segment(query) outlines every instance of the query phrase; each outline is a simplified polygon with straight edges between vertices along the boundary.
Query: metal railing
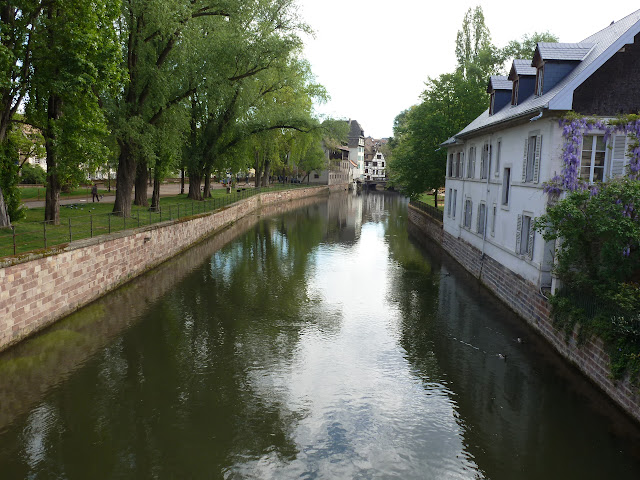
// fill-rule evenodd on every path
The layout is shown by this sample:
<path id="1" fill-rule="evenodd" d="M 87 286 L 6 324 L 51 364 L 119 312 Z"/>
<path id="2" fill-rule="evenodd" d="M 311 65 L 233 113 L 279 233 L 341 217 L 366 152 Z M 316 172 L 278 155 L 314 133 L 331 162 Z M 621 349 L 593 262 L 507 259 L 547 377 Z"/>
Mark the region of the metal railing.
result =
<path id="1" fill-rule="evenodd" d="M 433 218 L 443 222 L 443 211 L 436 208 L 423 202 L 415 200 L 411 200 L 409 204 L 422 211 Z"/>
<path id="2" fill-rule="evenodd" d="M 46 222 L 19 222 L 7 228 L 0 228 L 0 257 L 22 254 L 72 242 L 73 241 L 140 227 L 214 211 L 255 195 L 261 193 L 307 187 L 308 185 L 290 184 L 253 188 L 232 188 L 230 194 L 198 201 L 161 205 L 157 210 L 141 209 L 133 211 L 129 217 L 121 215 L 121 211 L 98 214 L 79 215 L 61 219 L 59 226 Z M 82 208 L 77 204 L 60 206 L 62 208 Z"/>

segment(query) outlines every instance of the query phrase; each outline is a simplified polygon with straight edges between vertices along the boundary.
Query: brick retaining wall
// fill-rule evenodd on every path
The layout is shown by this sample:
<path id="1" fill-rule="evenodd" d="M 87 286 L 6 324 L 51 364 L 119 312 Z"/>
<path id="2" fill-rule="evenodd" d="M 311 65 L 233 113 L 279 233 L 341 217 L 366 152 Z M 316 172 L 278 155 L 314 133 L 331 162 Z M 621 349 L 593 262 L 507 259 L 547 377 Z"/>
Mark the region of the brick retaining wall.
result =
<path id="1" fill-rule="evenodd" d="M 573 364 L 630 415 L 640 422 L 640 395 L 637 388 L 630 385 L 628 380 L 615 382 L 610 379 L 610 359 L 605 350 L 601 339 L 593 338 L 578 344 L 575 333 L 567 339 L 566 334 L 555 329 L 550 316 L 550 305 L 537 287 L 487 255 L 483 259 L 481 251 L 470 244 L 443 231 L 442 223 L 410 205 L 408 218 L 412 225 L 412 232 L 417 228 L 419 232 L 441 245 L 444 250 L 474 276 L 496 296 L 522 318 L 536 331 L 552 345 L 556 351 Z"/>
<path id="2" fill-rule="evenodd" d="M 208 213 L 140 228 L 73 242 L 68 244 L 50 248 L 40 253 L 26 256 L 9 257 L 0 262 L 0 351 L 96 299 L 142 273 L 158 265 L 207 236 L 222 229 L 260 207 L 329 192 L 327 186 L 304 188 L 259 194 L 212 213 Z"/>

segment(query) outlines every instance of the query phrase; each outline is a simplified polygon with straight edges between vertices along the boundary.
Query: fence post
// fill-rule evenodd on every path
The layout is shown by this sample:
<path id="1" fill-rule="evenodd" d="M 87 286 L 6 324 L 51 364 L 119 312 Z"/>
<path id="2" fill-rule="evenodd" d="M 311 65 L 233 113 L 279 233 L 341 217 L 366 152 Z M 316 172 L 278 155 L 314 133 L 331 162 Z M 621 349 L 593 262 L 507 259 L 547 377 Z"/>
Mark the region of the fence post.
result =
<path id="1" fill-rule="evenodd" d="M 44 230 L 44 247 L 46 250 L 47 246 L 46 228 L 46 227 L 47 221 L 43 222 Z"/>
<path id="2" fill-rule="evenodd" d="M 90 238 L 94 237 L 93 236 L 93 229 L 92 212 L 90 215 Z"/>
<path id="3" fill-rule="evenodd" d="M 108 216 L 108 232 L 110 235 L 111 231 L 111 213 L 109 213 Z"/>
<path id="4" fill-rule="evenodd" d="M 160 206 L 159 205 L 158 211 L 159 209 L 159 222 L 163 221 L 162 220 L 162 210 Z"/>
<path id="5" fill-rule="evenodd" d="M 180 206 L 178 203 L 178 210 L 177 217 L 179 220 L 180 216 Z"/>
<path id="6" fill-rule="evenodd" d="M 191 203 L 192 205 L 192 211 L 191 215 L 193 216 L 194 212 L 194 203 L 193 199 Z"/>
<path id="7" fill-rule="evenodd" d="M 139 229 L 140 226 L 140 213 L 138 210 L 137 217 L 137 225 Z"/>
<path id="8" fill-rule="evenodd" d="M 15 225 L 12 225 L 11 228 L 12 228 L 13 244 L 13 254 L 16 255 L 16 240 Z"/>
<path id="9" fill-rule="evenodd" d="M 69 232 L 69 241 L 71 244 L 72 240 L 72 231 L 71 222 L 71 218 L 68 218 Z"/>

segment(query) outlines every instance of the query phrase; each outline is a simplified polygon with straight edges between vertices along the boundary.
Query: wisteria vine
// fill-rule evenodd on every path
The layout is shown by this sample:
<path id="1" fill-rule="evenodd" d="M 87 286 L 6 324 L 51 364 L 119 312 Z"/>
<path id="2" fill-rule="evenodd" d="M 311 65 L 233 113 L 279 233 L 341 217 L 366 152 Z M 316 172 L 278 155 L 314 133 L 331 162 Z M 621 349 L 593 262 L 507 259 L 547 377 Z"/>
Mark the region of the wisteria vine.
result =
<path id="1" fill-rule="evenodd" d="M 629 159 L 625 176 L 631 181 L 640 180 L 640 118 L 637 114 L 610 121 L 577 116 L 573 114 L 561 119 L 559 123 L 563 131 L 564 142 L 562 155 L 563 167 L 560 174 L 552 178 L 544 187 L 545 192 L 553 196 L 558 196 L 562 193 L 589 190 L 591 196 L 600 195 L 600 184 L 591 184 L 580 178 L 580 149 L 582 145 L 584 135 L 594 130 L 604 133 L 605 144 L 611 136 L 618 133 L 631 137 L 635 140 L 626 153 Z M 640 222 L 640 210 L 631 199 L 624 200 L 619 198 L 614 202 L 621 210 L 622 216 Z M 637 240 L 632 240 L 622 249 L 622 256 L 629 258 Z"/>
<path id="2" fill-rule="evenodd" d="M 640 118 L 636 115 L 608 122 L 604 120 L 585 117 L 578 117 L 574 115 L 563 118 L 559 123 L 563 130 L 564 143 L 562 156 L 563 164 L 561 174 L 554 177 L 544 185 L 545 192 L 552 195 L 558 195 L 565 191 L 570 192 L 589 189 L 593 195 L 598 195 L 599 189 L 597 185 L 591 185 L 579 177 L 580 161 L 580 149 L 582 145 L 584 135 L 594 130 L 598 130 L 604 132 L 605 143 L 614 133 L 622 133 L 635 139 L 635 144 L 628 150 L 629 162 L 627 169 L 627 175 L 630 180 L 638 180 L 640 176 Z"/>

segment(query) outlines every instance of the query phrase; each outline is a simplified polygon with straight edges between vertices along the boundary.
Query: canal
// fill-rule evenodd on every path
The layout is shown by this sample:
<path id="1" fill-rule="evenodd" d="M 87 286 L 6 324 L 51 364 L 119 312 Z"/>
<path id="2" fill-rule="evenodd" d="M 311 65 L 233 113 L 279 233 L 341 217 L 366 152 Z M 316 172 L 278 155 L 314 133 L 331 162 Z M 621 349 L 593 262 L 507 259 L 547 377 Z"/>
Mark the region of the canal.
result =
<path id="1" fill-rule="evenodd" d="M 207 479 L 636 479 L 640 478 L 640 429 L 561 359 L 524 324 L 435 246 L 420 245 L 407 235 L 407 200 L 391 194 L 373 193 L 358 196 L 342 194 L 302 201 L 293 211 L 244 219 L 221 235 L 204 242 L 0 356 L 0 479 L 198 478 Z"/>

